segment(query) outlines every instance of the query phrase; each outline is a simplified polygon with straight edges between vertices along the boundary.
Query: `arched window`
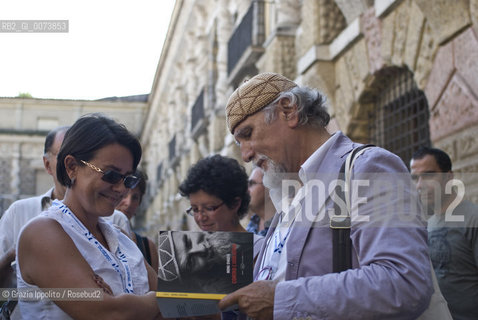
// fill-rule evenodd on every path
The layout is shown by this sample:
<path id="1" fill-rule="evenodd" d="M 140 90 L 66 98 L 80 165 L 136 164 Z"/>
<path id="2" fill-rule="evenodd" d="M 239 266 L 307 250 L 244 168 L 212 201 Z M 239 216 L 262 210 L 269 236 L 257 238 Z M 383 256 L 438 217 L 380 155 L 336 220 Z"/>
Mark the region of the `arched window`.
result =
<path id="1" fill-rule="evenodd" d="M 412 74 L 408 69 L 391 68 L 383 71 L 377 79 L 380 88 L 376 93 L 372 109 L 369 115 L 369 131 L 371 143 L 384 148 L 398 155 L 408 165 L 412 154 L 419 146 L 431 146 L 429 131 L 429 110 L 427 100 L 425 94 L 417 87 Z"/>

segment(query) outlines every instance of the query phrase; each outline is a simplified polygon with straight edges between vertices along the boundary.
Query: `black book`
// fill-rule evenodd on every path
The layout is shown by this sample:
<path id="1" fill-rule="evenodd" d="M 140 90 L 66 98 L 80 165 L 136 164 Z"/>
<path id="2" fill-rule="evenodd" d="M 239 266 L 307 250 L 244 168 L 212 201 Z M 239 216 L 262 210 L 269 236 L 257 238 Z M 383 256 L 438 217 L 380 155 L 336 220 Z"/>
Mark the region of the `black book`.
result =
<path id="1" fill-rule="evenodd" d="M 252 282 L 253 266 L 253 234 L 246 232 L 211 232 L 179 231 L 160 231 L 158 239 L 159 262 L 157 298 L 162 317 L 170 318 L 207 315 L 220 312 L 216 303 L 226 295 Z"/>

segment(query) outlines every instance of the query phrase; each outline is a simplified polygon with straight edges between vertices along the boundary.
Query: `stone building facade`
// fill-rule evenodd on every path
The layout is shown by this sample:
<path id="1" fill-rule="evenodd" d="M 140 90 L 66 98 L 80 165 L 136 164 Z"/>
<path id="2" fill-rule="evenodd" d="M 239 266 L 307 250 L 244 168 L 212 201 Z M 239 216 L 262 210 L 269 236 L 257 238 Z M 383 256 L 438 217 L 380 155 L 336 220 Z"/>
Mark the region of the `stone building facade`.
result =
<path id="1" fill-rule="evenodd" d="M 80 116 L 88 113 L 101 112 L 124 124 L 131 131 L 139 137 L 141 132 L 147 107 L 146 99 L 142 102 L 118 99 L 107 99 L 100 101 L 61 100 L 40 99 L 0 98 L 0 217 L 12 202 L 18 199 L 42 194 L 52 187 L 52 178 L 45 171 L 42 158 L 46 134 L 55 127 L 73 124 Z"/>
<path id="2" fill-rule="evenodd" d="M 201 158 L 216 153 L 239 158 L 239 151 L 226 128 L 224 110 L 228 97 L 242 81 L 260 72 L 271 71 L 281 73 L 301 84 L 319 88 L 328 96 L 329 111 L 332 116 L 330 131 L 341 130 L 356 141 L 376 143 L 398 154 L 407 164 L 413 151 L 421 145 L 432 145 L 447 151 L 452 157 L 455 172 L 462 173 L 467 187 L 466 198 L 478 201 L 478 142 L 478 8 L 478 0 L 185 0 L 177 0 L 154 82 L 141 139 L 144 149 L 143 165 L 150 176 L 147 217 L 150 235 L 159 229 L 195 228 L 193 221 L 183 214 L 189 203 L 178 194 L 178 185 L 184 178 L 189 167 Z"/>

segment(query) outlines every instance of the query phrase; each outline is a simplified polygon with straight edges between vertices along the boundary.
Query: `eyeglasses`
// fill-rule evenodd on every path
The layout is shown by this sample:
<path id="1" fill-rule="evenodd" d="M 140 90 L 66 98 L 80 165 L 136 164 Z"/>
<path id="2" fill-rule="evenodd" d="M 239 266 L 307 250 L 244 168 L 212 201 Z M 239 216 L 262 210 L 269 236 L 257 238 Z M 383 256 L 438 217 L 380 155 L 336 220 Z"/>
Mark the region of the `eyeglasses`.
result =
<path id="1" fill-rule="evenodd" d="M 133 189 L 138 185 L 140 179 L 137 177 L 133 175 L 124 175 L 116 171 L 112 170 L 103 171 L 103 170 L 86 161 L 82 160 L 80 160 L 81 162 L 89 167 L 94 170 L 98 172 L 103 174 L 102 179 L 101 177 L 102 180 L 111 184 L 116 184 L 120 181 L 123 180 L 123 182 L 126 188 Z"/>
<path id="2" fill-rule="evenodd" d="M 224 202 L 222 202 L 222 203 L 216 206 L 204 206 L 202 210 L 197 207 L 190 207 L 190 208 L 186 210 L 186 213 L 191 216 L 194 216 L 200 213 L 200 212 L 210 214 L 214 213 L 217 209 L 223 205 L 224 205 Z"/>

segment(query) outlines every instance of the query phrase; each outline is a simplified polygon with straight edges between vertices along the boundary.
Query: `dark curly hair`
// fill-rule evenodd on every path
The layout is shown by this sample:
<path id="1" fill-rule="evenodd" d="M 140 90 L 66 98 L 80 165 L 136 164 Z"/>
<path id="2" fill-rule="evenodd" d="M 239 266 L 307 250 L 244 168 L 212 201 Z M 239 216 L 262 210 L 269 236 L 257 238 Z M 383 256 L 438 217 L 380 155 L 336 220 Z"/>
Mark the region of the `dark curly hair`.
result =
<path id="1" fill-rule="evenodd" d="M 237 212 L 240 220 L 247 212 L 250 200 L 250 196 L 248 192 L 248 176 L 243 166 L 240 165 L 237 160 L 216 154 L 200 160 L 193 166 L 189 170 L 186 178 L 179 187 L 180 195 L 186 197 L 201 190 L 220 199 L 231 209 L 234 205 L 237 197 L 241 199 L 241 204 Z"/>

